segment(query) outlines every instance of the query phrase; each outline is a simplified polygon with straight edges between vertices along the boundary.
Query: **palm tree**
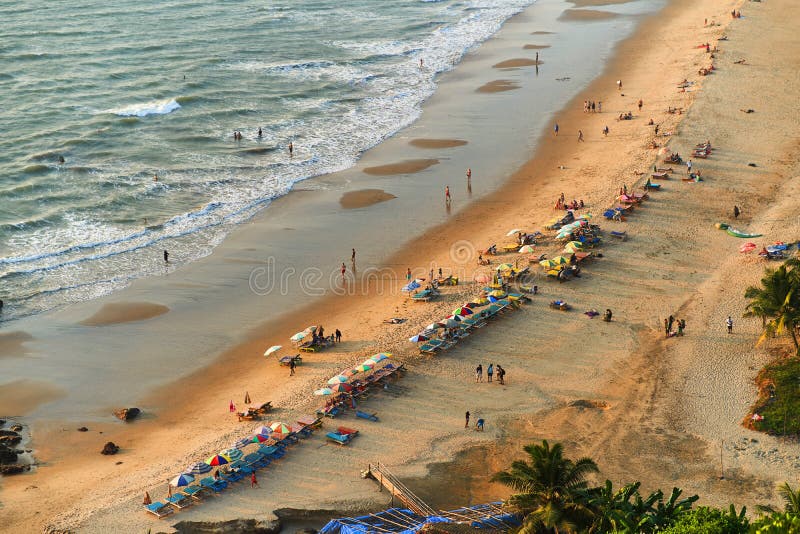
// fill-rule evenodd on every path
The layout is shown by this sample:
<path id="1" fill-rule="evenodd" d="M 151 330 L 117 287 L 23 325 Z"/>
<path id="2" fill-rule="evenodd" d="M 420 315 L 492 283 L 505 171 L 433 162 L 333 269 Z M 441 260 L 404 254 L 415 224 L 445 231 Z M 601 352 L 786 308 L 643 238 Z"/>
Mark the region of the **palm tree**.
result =
<path id="1" fill-rule="evenodd" d="M 598 472 L 598 468 L 594 461 L 588 458 L 582 458 L 576 461 L 564 458 L 561 444 L 555 444 L 551 447 L 545 439 L 541 445 L 531 444 L 524 447 L 530 461 L 517 460 L 512 463 L 510 470 L 496 473 L 492 479 L 513 488 L 517 493 L 510 497 L 508 504 L 526 516 L 519 533 L 526 533 L 574 532 L 589 522 L 591 513 L 581 501 L 579 493 L 587 487 L 586 477 L 591 473 Z"/>
<path id="2" fill-rule="evenodd" d="M 749 286 L 745 292 L 745 298 L 751 299 L 746 308 L 745 317 L 761 317 L 763 326 L 763 333 L 759 341 L 788 331 L 793 341 L 797 353 L 800 354 L 800 346 L 795 329 L 796 325 L 800 323 L 800 269 L 795 267 L 795 260 L 790 260 L 775 270 L 768 270 L 761 281 L 761 287 Z M 793 267 L 790 271 L 787 267 Z"/>
<path id="3" fill-rule="evenodd" d="M 790 515 L 800 515 L 800 488 L 794 491 L 787 481 L 778 487 L 778 492 L 784 501 L 784 506 L 783 513 Z M 778 512 L 773 507 L 766 505 L 758 505 L 757 510 L 762 513 L 771 514 Z"/>

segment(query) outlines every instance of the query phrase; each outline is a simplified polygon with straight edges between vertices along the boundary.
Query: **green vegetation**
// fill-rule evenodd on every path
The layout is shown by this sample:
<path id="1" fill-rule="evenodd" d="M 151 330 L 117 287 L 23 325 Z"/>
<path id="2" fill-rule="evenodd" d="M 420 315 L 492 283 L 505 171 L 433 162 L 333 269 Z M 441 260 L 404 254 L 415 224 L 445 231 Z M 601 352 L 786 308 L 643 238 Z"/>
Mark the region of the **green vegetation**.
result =
<path id="1" fill-rule="evenodd" d="M 622 533 L 708 534 L 800 533 L 800 490 L 795 491 L 789 484 L 783 484 L 778 490 L 784 501 L 784 508 L 781 512 L 766 506 L 756 507 L 762 515 L 751 524 L 747 517 L 745 507 L 738 511 L 733 504 L 726 509 L 701 506 L 693 510 L 692 505 L 700 498 L 696 495 L 681 499 L 682 491 L 674 487 L 667 498 L 660 489 L 645 497 L 639 493 L 640 482 L 630 483 L 615 490 L 610 480 L 597 487 L 589 487 L 586 477 L 599 471 L 596 463 L 588 457 L 574 461 L 563 456 L 563 446 L 544 441 L 540 444 L 531 444 L 524 447 L 527 458 L 513 462 L 509 469 L 495 474 L 492 479 L 511 487 L 515 492 L 506 503 L 507 507 L 521 514 L 523 521 L 517 532 L 521 534 Z"/>
<path id="2" fill-rule="evenodd" d="M 752 429 L 766 432 L 775 435 L 797 435 L 800 431 L 800 362 L 800 340 L 798 340 L 798 329 L 800 325 L 800 260 L 793 258 L 785 262 L 776 269 L 767 269 L 759 287 L 751 286 L 746 289 L 745 298 L 749 300 L 744 317 L 761 317 L 763 329 L 759 342 L 767 338 L 788 334 L 792 341 L 795 349 L 793 356 L 780 359 L 765 367 L 760 373 L 757 381 L 760 392 L 759 398 L 745 420 L 745 425 Z"/>

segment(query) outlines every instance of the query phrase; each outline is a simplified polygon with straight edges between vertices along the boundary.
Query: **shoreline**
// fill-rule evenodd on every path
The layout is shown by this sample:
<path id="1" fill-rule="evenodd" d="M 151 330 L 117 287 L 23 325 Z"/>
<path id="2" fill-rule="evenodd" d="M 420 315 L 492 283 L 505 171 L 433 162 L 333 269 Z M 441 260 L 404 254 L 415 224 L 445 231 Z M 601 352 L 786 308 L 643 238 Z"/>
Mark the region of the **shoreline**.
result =
<path id="1" fill-rule="evenodd" d="M 564 428 L 564 421 L 573 419 L 586 425 L 585 431 L 603 423 L 603 417 L 619 417 L 619 412 L 614 409 L 620 406 L 635 406 L 635 400 L 617 391 L 618 398 L 612 398 L 610 404 L 612 408 L 603 414 L 591 413 L 576 414 L 561 407 L 564 398 L 575 397 L 575 393 L 589 397 L 602 395 L 608 377 L 620 379 L 619 390 L 632 383 L 630 377 L 626 381 L 621 379 L 633 373 L 623 371 L 629 362 L 624 353 L 630 348 L 633 359 L 643 346 L 650 344 L 651 330 L 658 331 L 658 324 L 638 323 L 648 310 L 625 310 L 620 303 L 621 312 L 616 312 L 619 324 L 609 325 L 620 339 L 608 340 L 595 322 L 586 327 L 571 320 L 564 324 L 560 316 L 553 316 L 543 309 L 542 301 L 557 293 L 565 293 L 581 305 L 600 304 L 602 292 L 610 284 L 618 291 L 627 287 L 611 275 L 614 269 L 628 269 L 641 279 L 646 289 L 656 287 L 650 275 L 636 272 L 614 255 L 637 254 L 638 250 L 626 245 L 609 243 L 607 257 L 596 267 L 590 267 L 584 281 L 576 282 L 580 287 L 552 287 L 542 281 L 543 295 L 519 315 L 502 320 L 511 322 L 510 327 L 542 328 L 545 332 L 531 335 L 538 335 L 537 341 L 552 349 L 554 354 L 563 354 L 564 344 L 547 331 L 550 329 L 561 336 L 578 328 L 591 328 L 590 334 L 600 340 L 589 355 L 568 354 L 562 362 L 547 360 L 547 354 L 536 350 L 533 354 L 539 369 L 523 368 L 523 356 L 529 357 L 530 350 L 518 344 L 502 341 L 502 332 L 486 332 L 483 340 L 477 336 L 463 348 L 457 348 L 457 358 L 473 357 L 492 349 L 491 339 L 500 343 L 504 357 L 518 362 L 512 373 L 523 389 L 517 393 L 531 395 L 531 406 L 518 413 L 503 404 L 502 393 L 487 394 L 486 404 L 496 404 L 499 416 L 507 420 L 536 421 L 531 428 L 525 426 L 505 431 L 495 429 L 480 440 L 503 437 L 506 432 L 514 435 L 511 441 L 529 439 L 547 432 L 584 442 L 582 447 L 597 451 L 602 446 L 603 440 L 592 441 L 592 436 L 580 438 L 579 428 Z M 539 200 L 556 197 L 568 178 L 580 177 L 598 186 L 585 196 L 591 211 L 597 215 L 602 204 L 612 198 L 620 179 L 604 178 L 590 168 L 599 167 L 616 171 L 647 170 L 651 164 L 652 152 L 642 155 L 644 143 L 633 146 L 627 139 L 643 136 L 642 121 L 630 124 L 612 123 L 611 143 L 622 152 L 604 159 L 593 150 L 591 156 L 575 155 L 575 138 L 567 133 L 586 123 L 591 123 L 592 129 L 587 129 L 587 145 L 604 142 L 598 134 L 602 118 L 614 117 L 614 113 L 623 111 L 636 100 L 637 96 L 627 96 L 622 104 L 608 104 L 609 100 L 604 100 L 606 113 L 582 117 L 576 104 L 585 98 L 596 98 L 593 94 L 608 94 L 617 72 L 625 72 L 626 87 L 636 87 L 636 82 L 629 81 L 647 79 L 647 67 L 636 63 L 637 54 L 653 53 L 654 44 L 649 47 L 641 47 L 642 41 L 653 26 L 663 26 L 663 21 L 651 17 L 638 27 L 634 37 L 625 41 L 616 52 L 616 58 L 607 65 L 603 75 L 573 99 L 567 110 L 557 118 L 565 135 L 557 139 L 547 136 L 549 128 L 545 128 L 544 140 L 531 160 L 518 172 L 513 174 L 501 189 L 483 197 L 470 208 L 470 214 L 465 211 L 456 212 L 447 223 L 430 229 L 414 244 L 389 257 L 385 264 L 394 267 L 397 279 L 402 279 L 403 264 L 424 265 L 432 260 L 441 265 L 451 264 L 454 250 L 450 244 L 469 236 L 483 240 L 472 247 L 472 252 L 485 241 L 501 238 L 509 227 L 525 223 L 543 225 L 550 207 L 537 204 L 532 208 L 525 201 L 506 209 L 498 221 L 495 217 L 497 205 L 509 205 L 508 198 L 527 198 L 525 193 L 535 189 Z M 445 309 L 442 305 L 436 305 L 436 310 L 414 310 L 390 296 L 385 298 L 368 295 L 364 296 L 334 297 L 326 299 L 324 316 L 329 317 L 356 315 L 349 318 L 353 332 L 363 332 L 362 337 L 352 340 L 345 339 L 345 354 L 320 354 L 316 366 L 311 367 L 306 381 L 311 382 L 328 375 L 333 370 L 384 343 L 400 343 L 408 330 L 425 323 L 424 318 L 433 318 Z M 176 387 L 183 391 L 201 388 L 205 398 L 202 403 L 208 413 L 233 390 L 231 385 L 252 373 L 252 354 L 274 339 L 273 335 L 283 335 L 290 326 L 307 323 L 308 310 L 289 313 L 280 323 L 267 323 L 254 331 L 252 340 L 227 352 L 212 365 L 179 382 Z M 435 361 L 413 358 L 409 359 L 416 364 L 413 378 L 421 383 L 413 385 L 421 400 L 433 385 L 446 388 L 442 391 L 463 398 L 463 383 L 457 387 L 440 381 L 465 378 L 468 384 L 470 364 L 460 365 L 455 363 L 449 354 Z M 479 439 L 473 436 L 464 437 L 447 433 L 444 439 L 424 430 L 422 439 L 436 439 L 408 458 L 401 453 L 391 458 L 402 466 L 404 476 L 411 476 L 415 473 L 424 472 L 431 461 L 452 456 L 452 447 L 462 447 Z M 153 440 L 167 442 L 177 434 L 175 429 L 163 428 L 179 423 L 187 427 L 191 424 L 203 425 L 201 416 L 193 416 L 188 420 L 180 419 L 182 405 L 159 414 L 161 425 L 149 421 L 143 422 L 143 427 L 157 433 Z M 653 221 L 647 222 L 648 217 L 666 218 L 664 202 L 679 202 L 674 192 L 653 193 L 652 204 L 645 204 L 642 216 L 635 216 L 628 224 L 629 228 L 641 230 L 653 225 Z M 388 332 L 378 323 L 383 317 L 377 314 L 392 316 L 395 312 L 412 314 L 414 324 Z M 367 451 L 376 454 L 381 446 L 394 438 L 391 428 L 371 429 L 375 436 L 371 442 L 366 434 L 364 445 Z M 408 409 L 411 399 L 401 398 L 381 400 L 380 409 L 399 418 L 404 409 Z M 281 392 L 281 398 L 301 408 L 310 403 L 299 399 L 304 395 L 308 396 L 308 389 L 293 385 L 289 391 Z M 685 17 L 701 12 L 697 5 L 691 14 L 681 13 L 689 2 L 675 1 L 666 6 L 676 17 L 668 22 L 678 27 L 681 14 Z M 278 369 L 268 368 L 259 376 L 258 383 L 275 384 L 279 381 L 286 383 Z M 147 400 L 157 406 L 167 403 L 170 392 L 164 389 Z M 141 437 L 125 436 L 133 450 L 147 450 L 148 444 L 143 442 Z M 349 491 L 363 499 L 369 499 L 370 488 L 358 483 Z M 200 516 L 224 513 L 221 507 L 214 505 L 191 513 Z M 439 421 L 445 428 L 459 417 L 460 410 L 455 413 L 441 414 Z M 553 391 L 546 392 L 546 379 L 551 373 L 565 381 L 563 385 L 549 384 Z M 715 2 L 719 16 L 723 16 L 734 2 Z M 115 513 L 107 509 L 96 517 L 111 524 Z M 547 176 L 565 176 L 560 180 L 541 183 L 530 180 Z M 130 509 L 130 501 L 122 504 L 115 504 L 117 510 L 128 510 L 124 513 L 143 513 Z M 609 361 L 597 362 L 592 358 L 605 352 L 614 356 Z M 307 450 L 298 453 L 313 466 L 318 464 Z M 565 174 L 556 170 L 569 155 L 577 158 L 570 159 Z M 296 474 L 302 465 L 282 465 L 283 470 Z M 206 375 L 218 377 L 223 370 L 234 377 L 224 382 Z M 437 394 L 431 399 L 426 397 L 427 408 L 444 399 Z M 693 94 L 689 93 L 684 96 L 673 97 L 688 106 Z M 471 290 L 467 285 L 464 293 L 452 293 L 455 304 Z M 335 466 L 344 460 L 341 456 L 324 460 Z M 626 182 L 631 185 L 632 172 L 619 173 Z M 220 500 L 244 498 L 240 490 L 236 495 L 226 495 Z M 625 293 L 611 297 L 618 303 L 625 302 Z M 412 349 L 401 349 L 400 358 L 411 355 Z M 653 373 L 636 366 L 635 372 L 642 371 L 642 376 L 649 376 Z M 620 67 L 620 63 L 631 64 L 627 69 L 635 72 L 629 76 L 627 70 Z M 637 302 L 634 308 L 648 308 L 647 302 Z M 124 435 L 124 429 L 116 428 L 110 434 Z M 682 184 L 673 181 L 669 185 L 679 191 Z M 155 469 L 140 461 L 139 466 L 143 469 Z M 217 441 L 225 441 L 231 435 L 231 430 Z M 689 144 L 689 140 L 679 137 L 677 143 Z M 259 389 L 247 389 L 252 393 L 258 391 L 263 394 L 264 386 Z M 723 243 L 718 239 L 713 246 L 722 247 Z M 591 381 L 592 385 L 579 385 L 584 381 Z M 485 216 L 476 216 L 474 210 L 480 211 Z M 540 421 L 536 414 L 547 414 Z M 666 102 L 659 101 L 656 105 L 662 107 Z M 686 55 L 699 53 L 687 50 Z M 606 396 L 615 389 L 609 388 Z M 677 301 L 674 296 L 667 300 Z M 531 383 L 541 384 L 534 388 Z M 685 64 L 690 64 L 694 55 Z M 658 75 L 667 78 L 663 72 Z M 569 419 L 563 416 L 569 412 Z M 691 285 L 684 281 L 686 288 Z M 612 450 L 608 455 L 615 456 Z M 450 301 L 442 304 L 449 306 Z M 111 473 L 106 466 L 105 472 Z M 158 480 L 153 476 L 150 481 Z"/>

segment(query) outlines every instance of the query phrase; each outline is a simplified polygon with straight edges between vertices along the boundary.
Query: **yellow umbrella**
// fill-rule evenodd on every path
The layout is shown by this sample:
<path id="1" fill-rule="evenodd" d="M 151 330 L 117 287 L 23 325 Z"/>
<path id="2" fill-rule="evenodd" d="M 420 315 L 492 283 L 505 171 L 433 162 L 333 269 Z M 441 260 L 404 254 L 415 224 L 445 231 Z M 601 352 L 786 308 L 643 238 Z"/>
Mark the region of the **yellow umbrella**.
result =
<path id="1" fill-rule="evenodd" d="M 505 291 L 499 290 L 495 290 L 489 293 L 489 295 L 493 297 L 499 298 L 503 298 L 507 295 Z"/>
<path id="2" fill-rule="evenodd" d="M 509 263 L 503 263 L 498 266 L 496 270 L 499 272 L 500 271 L 508 271 L 513 270 L 513 265 Z"/>
<path id="3" fill-rule="evenodd" d="M 566 244 L 564 248 L 564 252 L 571 254 L 577 251 L 582 250 L 583 245 L 581 242 L 575 241 L 571 241 Z"/>

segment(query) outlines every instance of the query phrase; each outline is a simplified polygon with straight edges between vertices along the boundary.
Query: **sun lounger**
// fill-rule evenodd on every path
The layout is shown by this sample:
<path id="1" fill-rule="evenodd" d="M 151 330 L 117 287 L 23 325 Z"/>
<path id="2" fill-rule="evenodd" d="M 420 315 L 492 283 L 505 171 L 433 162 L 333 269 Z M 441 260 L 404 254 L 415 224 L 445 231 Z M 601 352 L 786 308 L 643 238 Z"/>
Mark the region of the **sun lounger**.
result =
<path id="1" fill-rule="evenodd" d="M 240 472 L 246 474 L 251 474 L 255 469 L 244 461 L 240 459 L 230 464 L 232 470 Z"/>
<path id="2" fill-rule="evenodd" d="M 426 289 L 419 292 L 411 296 L 411 299 L 415 301 L 427 302 L 432 299 L 433 293 L 431 290 Z"/>
<path id="3" fill-rule="evenodd" d="M 378 422 L 378 418 L 376 413 L 369 413 L 358 410 L 356 412 L 356 416 L 363 419 L 366 419 L 373 422 Z"/>
<path id="4" fill-rule="evenodd" d="M 243 461 L 253 468 L 257 469 L 269 465 L 270 461 L 266 456 L 259 452 L 248 453 L 245 457 L 244 455 Z"/>
<path id="5" fill-rule="evenodd" d="M 335 418 L 343 412 L 342 408 L 338 406 L 331 406 L 318 410 L 316 413 L 319 415 L 326 417 Z"/>
<path id="6" fill-rule="evenodd" d="M 653 172 L 651 175 L 653 179 L 669 179 L 669 173 L 665 172 Z"/>
<path id="7" fill-rule="evenodd" d="M 337 432 L 330 432 L 326 434 L 326 438 L 330 441 L 339 445 L 344 446 L 348 445 L 352 440 L 355 434 L 341 434 Z"/>
<path id="8" fill-rule="evenodd" d="M 168 503 L 157 502 L 153 502 L 152 504 L 144 505 L 146 510 L 150 513 L 157 516 L 158 518 L 162 518 L 167 516 L 173 513 L 174 509 L 170 507 Z"/>
<path id="9" fill-rule="evenodd" d="M 477 319 L 466 319 L 461 322 L 466 327 L 472 329 L 476 329 L 481 328 L 486 325 L 485 321 Z"/>
<path id="10" fill-rule="evenodd" d="M 433 339 L 423 344 L 419 349 L 421 353 L 432 354 L 439 350 L 443 350 L 445 343 L 444 341 L 437 339 Z"/>
<path id="11" fill-rule="evenodd" d="M 627 240 L 627 232 L 625 231 L 611 231 L 610 234 L 611 236 L 619 239 L 623 241 Z"/>
<path id="12" fill-rule="evenodd" d="M 189 497 L 183 494 L 177 493 L 165 499 L 168 503 L 177 509 L 181 509 L 189 507 L 192 503 Z"/>
<path id="13" fill-rule="evenodd" d="M 228 483 L 220 479 L 216 479 L 212 476 L 213 477 L 207 477 L 201 480 L 200 481 L 200 485 L 213 491 L 216 493 L 218 493 L 227 488 Z"/>
<path id="14" fill-rule="evenodd" d="M 191 485 L 185 487 L 181 490 L 183 494 L 195 500 L 200 500 L 203 492 L 207 491 L 207 488 L 197 485 Z"/>

